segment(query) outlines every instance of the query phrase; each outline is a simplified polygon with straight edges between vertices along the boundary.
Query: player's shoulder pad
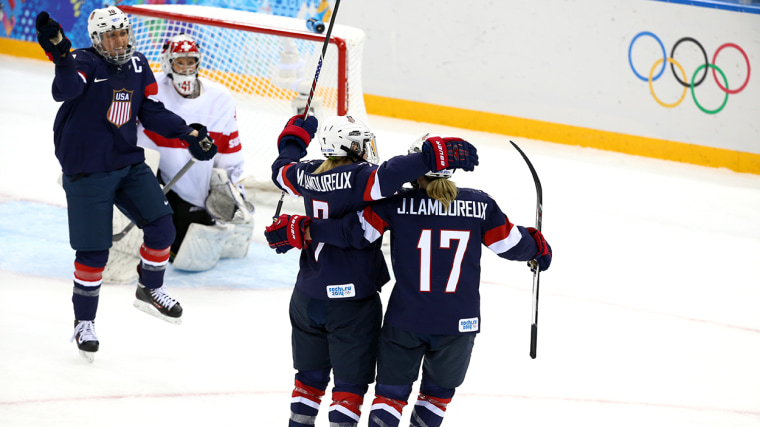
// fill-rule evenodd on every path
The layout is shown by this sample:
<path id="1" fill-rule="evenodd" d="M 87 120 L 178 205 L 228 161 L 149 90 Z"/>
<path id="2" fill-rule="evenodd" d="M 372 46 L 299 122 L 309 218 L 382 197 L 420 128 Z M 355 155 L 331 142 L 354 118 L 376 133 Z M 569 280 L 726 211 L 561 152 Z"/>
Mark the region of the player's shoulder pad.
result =
<path id="1" fill-rule="evenodd" d="M 218 82 L 199 76 L 198 79 L 204 87 L 205 86 L 208 90 L 218 93 L 221 97 L 223 95 L 232 98 L 232 95 L 228 87 Z"/>
<path id="2" fill-rule="evenodd" d="M 139 51 L 135 51 L 132 56 L 135 57 L 137 57 L 142 61 L 146 63 L 148 63 L 148 61 L 144 54 L 143 53 Z"/>
<path id="3" fill-rule="evenodd" d="M 471 194 L 476 197 L 479 198 L 492 198 L 489 194 L 482 190 L 478 189 L 468 188 L 462 187 L 458 187 L 458 192 L 461 194 Z"/>

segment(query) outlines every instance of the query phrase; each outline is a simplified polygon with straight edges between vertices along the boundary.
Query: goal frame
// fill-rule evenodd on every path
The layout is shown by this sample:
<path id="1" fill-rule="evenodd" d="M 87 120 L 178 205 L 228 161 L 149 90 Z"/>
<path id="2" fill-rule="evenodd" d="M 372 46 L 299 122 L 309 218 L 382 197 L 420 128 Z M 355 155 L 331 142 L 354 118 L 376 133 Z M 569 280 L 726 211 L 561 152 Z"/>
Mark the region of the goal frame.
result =
<path id="1" fill-rule="evenodd" d="M 326 36 L 305 31 L 299 31 L 262 26 L 216 18 L 210 18 L 191 15 L 175 12 L 170 12 L 143 7 L 122 5 L 119 9 L 128 14 L 170 20 L 175 20 L 230 29 L 298 39 L 303 39 L 316 42 L 324 42 Z M 338 53 L 337 83 L 337 115 L 346 115 L 349 109 L 348 86 L 348 77 L 347 43 L 343 38 L 331 35 L 329 43 L 335 45 Z"/>

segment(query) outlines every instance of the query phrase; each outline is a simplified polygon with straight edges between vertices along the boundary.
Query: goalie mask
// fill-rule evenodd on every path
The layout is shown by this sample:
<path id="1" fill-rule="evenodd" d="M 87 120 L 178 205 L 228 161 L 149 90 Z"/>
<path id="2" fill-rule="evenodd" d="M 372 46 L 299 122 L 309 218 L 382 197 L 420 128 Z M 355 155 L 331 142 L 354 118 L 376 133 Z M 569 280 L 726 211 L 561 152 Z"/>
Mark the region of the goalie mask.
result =
<path id="1" fill-rule="evenodd" d="M 408 150 L 408 154 L 417 153 L 422 152 L 422 147 L 424 142 L 428 139 L 435 136 L 427 133 L 415 140 Z M 429 171 L 424 175 L 431 178 L 443 178 L 450 179 L 454 172 L 454 169 L 444 169 L 437 172 Z"/>
<path id="2" fill-rule="evenodd" d="M 348 116 L 336 116 L 326 120 L 323 124 L 319 131 L 319 141 L 322 153 L 326 158 L 335 157 L 349 157 L 355 161 L 366 161 L 375 164 L 379 163 L 379 158 L 376 145 L 375 136 L 364 123 L 359 120 L 347 115 Z"/>
<path id="3" fill-rule="evenodd" d="M 107 61 L 117 65 L 122 65 L 129 61 L 135 51 L 136 47 L 135 37 L 128 16 L 115 6 L 110 6 L 105 8 L 93 10 L 89 16 L 87 25 L 90 38 L 94 49 Z M 121 32 L 126 30 L 126 34 Z"/>
<path id="4" fill-rule="evenodd" d="M 191 38 L 183 33 L 170 38 L 163 46 L 161 57 L 161 64 L 162 70 L 166 75 L 170 77 L 176 90 L 183 96 L 189 96 L 195 94 L 198 84 L 197 79 L 202 55 L 196 42 Z"/>

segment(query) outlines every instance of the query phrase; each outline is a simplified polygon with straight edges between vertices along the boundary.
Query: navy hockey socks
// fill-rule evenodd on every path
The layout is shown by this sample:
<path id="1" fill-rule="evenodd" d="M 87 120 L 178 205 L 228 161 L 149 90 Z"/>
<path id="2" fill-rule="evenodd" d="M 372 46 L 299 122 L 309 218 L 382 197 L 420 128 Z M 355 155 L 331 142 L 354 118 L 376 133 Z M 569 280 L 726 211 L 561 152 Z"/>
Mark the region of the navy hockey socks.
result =
<path id="1" fill-rule="evenodd" d="M 169 260 L 170 252 L 170 248 L 158 249 L 153 249 L 146 247 L 144 243 L 140 249 L 140 253 L 141 261 L 139 274 L 141 282 L 147 289 L 156 289 L 163 285 L 164 274 Z"/>
<path id="2" fill-rule="evenodd" d="M 411 416 L 410 422 L 410 426 L 415 427 L 439 427 L 443 420 L 447 406 L 451 399 L 443 399 L 425 395 L 420 393 Z"/>
<path id="3" fill-rule="evenodd" d="M 295 380 L 295 386 L 292 394 L 291 403 L 291 411 L 288 427 L 310 427 L 315 425 L 316 415 L 317 417 L 322 396 L 324 396 L 325 391 L 305 384 L 298 380 Z"/>
<path id="4" fill-rule="evenodd" d="M 406 401 L 397 400 L 388 398 L 382 396 L 376 395 L 371 407 L 368 426 L 371 427 L 395 427 L 399 426 L 400 421 L 403 408 L 407 403 Z"/>
<path id="5" fill-rule="evenodd" d="M 363 402 L 363 396 L 351 392 L 335 391 L 332 394 L 333 400 L 329 412 L 329 420 L 331 425 L 350 426 L 357 427 L 361 414 L 361 406 Z"/>

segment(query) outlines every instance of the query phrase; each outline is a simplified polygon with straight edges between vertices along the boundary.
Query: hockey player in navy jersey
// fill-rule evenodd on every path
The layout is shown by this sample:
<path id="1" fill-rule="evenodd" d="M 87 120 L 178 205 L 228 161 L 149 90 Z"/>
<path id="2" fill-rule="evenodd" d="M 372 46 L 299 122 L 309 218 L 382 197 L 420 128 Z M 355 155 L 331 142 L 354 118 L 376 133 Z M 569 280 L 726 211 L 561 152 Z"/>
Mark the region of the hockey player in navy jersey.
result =
<path id="1" fill-rule="evenodd" d="M 332 371 L 334 383 L 329 418 L 331 425 L 356 426 L 360 418 L 364 395 L 374 379 L 377 347 L 382 317 L 382 307 L 378 292 L 390 277 L 380 247 L 382 243 L 378 240 L 360 249 L 342 248 L 320 244 L 308 246 L 301 252 L 300 267 L 290 304 L 295 385 L 292 395 L 289 426 L 313 426 Z M 307 218 L 337 218 L 366 206 L 369 202 L 393 195 L 404 183 L 429 171 L 450 168 L 473 170 L 478 161 L 476 149 L 466 141 L 456 138 L 425 141 L 421 152 L 395 157 L 378 165 L 375 137 L 363 123 L 350 116 L 337 116 L 324 121 L 319 131 L 319 144 L 326 159 L 299 162 L 318 127 L 317 118 L 296 116 L 290 120 L 280 136 L 278 145 L 280 154 L 272 165 L 273 179 L 277 186 L 291 195 L 303 197 Z M 281 218 L 265 230 L 269 242 L 279 241 L 284 233 L 299 234 L 308 221 L 300 222 L 298 230 Z M 272 244 L 278 252 L 285 252 L 288 247 Z"/>
<path id="2" fill-rule="evenodd" d="M 290 235 L 280 236 L 281 250 L 291 247 L 322 245 L 341 248 L 363 248 L 378 241 L 386 230 L 391 230 L 391 254 L 396 282 L 386 310 L 379 348 L 375 396 L 369 417 L 370 427 L 396 427 L 422 366 L 421 387 L 411 417 L 411 426 L 435 427 L 441 425 L 448 404 L 463 381 L 468 368 L 475 337 L 481 328 L 479 284 L 480 274 L 481 243 L 507 260 L 528 261 L 532 268 L 548 269 L 553 253 L 540 231 L 512 224 L 493 199 L 482 191 L 457 187 L 450 179 L 453 169 L 425 173 L 413 182 L 417 189 L 404 189 L 395 196 L 373 203 L 358 213 L 350 213 L 340 220 L 312 220 L 299 216 L 284 216 L 295 229 L 306 223 L 303 233 L 289 240 Z M 414 143 L 409 152 L 419 152 L 427 135 Z"/>
<path id="3" fill-rule="evenodd" d="M 135 39 L 129 18 L 115 6 L 93 10 L 88 19 L 88 31 L 93 47 L 70 51 L 71 44 L 60 25 L 44 11 L 37 14 L 36 23 L 38 41 L 56 68 L 51 92 L 55 101 L 62 102 L 53 125 L 55 153 L 62 167 L 62 183 L 67 197 L 70 244 L 75 251 L 73 301 L 75 320 L 74 334 L 80 353 L 91 362 L 100 345 L 94 327 L 103 273 L 112 239 L 112 211 L 114 204 L 144 231 L 144 242 L 140 249 L 139 281 L 136 293 L 135 307 L 176 324 L 181 321 L 182 309 L 179 303 L 168 295 L 163 285 L 163 278 L 175 232 L 171 217 L 172 212 L 156 178 L 146 164 L 143 149 L 137 146 L 137 117 L 146 128 L 169 138 L 181 138 L 196 159 L 203 161 L 212 159 L 217 150 L 202 124 L 187 125 L 183 119 L 165 108 L 162 103 L 152 98 L 156 93 L 156 82 L 146 57 L 135 50 Z"/>

